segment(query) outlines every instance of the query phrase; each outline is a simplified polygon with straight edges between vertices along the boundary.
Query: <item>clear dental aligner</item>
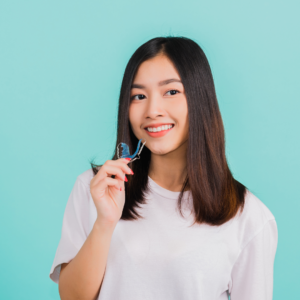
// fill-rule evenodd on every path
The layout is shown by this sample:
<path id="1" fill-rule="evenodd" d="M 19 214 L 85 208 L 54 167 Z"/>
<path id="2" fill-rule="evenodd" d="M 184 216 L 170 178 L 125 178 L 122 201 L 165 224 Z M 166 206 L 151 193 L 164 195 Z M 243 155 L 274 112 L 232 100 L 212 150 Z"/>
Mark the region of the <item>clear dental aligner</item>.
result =
<path id="1" fill-rule="evenodd" d="M 135 160 L 140 158 L 140 154 L 146 142 L 146 140 L 142 145 L 140 149 L 139 149 L 142 139 L 140 139 L 138 143 L 137 148 L 134 154 L 130 155 L 129 148 L 129 147 L 126 143 L 122 143 L 122 142 L 118 144 L 117 149 L 117 154 L 118 158 L 131 158 L 130 162 L 134 161 Z M 121 156 L 119 156 L 119 145 L 123 146 L 122 147 Z"/>

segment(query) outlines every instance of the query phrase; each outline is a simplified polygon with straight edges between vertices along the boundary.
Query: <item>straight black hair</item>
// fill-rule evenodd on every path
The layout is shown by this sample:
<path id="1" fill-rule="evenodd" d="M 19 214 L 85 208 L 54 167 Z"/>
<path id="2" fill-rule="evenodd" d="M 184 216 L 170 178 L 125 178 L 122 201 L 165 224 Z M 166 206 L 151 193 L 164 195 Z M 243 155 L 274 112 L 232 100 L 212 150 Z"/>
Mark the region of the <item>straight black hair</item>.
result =
<path id="1" fill-rule="evenodd" d="M 131 130 L 129 119 L 129 111 L 131 88 L 135 75 L 141 63 L 160 54 L 166 55 L 173 63 L 179 74 L 185 90 L 188 108 L 189 131 L 187 153 L 187 175 L 178 199 L 178 206 L 181 214 L 181 204 L 183 193 L 188 186 L 193 199 L 195 223 L 206 223 L 212 225 L 221 225 L 235 216 L 239 209 L 243 210 L 247 188 L 233 177 L 228 165 L 225 154 L 225 139 L 223 123 L 216 95 L 212 72 L 205 54 L 199 45 L 191 39 L 184 37 L 174 37 L 168 36 L 154 38 L 141 45 L 134 53 L 127 64 L 123 78 L 119 97 L 117 135 L 116 145 L 112 160 L 117 159 L 117 145 L 121 142 L 127 143 L 132 154 L 135 150 L 139 141 Z M 139 159 L 128 165 L 134 172 L 134 176 L 130 176 L 125 184 L 125 203 L 121 219 L 126 220 L 133 220 L 141 217 L 135 209 L 146 202 L 145 193 L 148 189 L 148 174 L 151 157 L 151 153 L 146 143 Z M 96 175 L 100 166 L 91 162 L 93 171 Z"/>

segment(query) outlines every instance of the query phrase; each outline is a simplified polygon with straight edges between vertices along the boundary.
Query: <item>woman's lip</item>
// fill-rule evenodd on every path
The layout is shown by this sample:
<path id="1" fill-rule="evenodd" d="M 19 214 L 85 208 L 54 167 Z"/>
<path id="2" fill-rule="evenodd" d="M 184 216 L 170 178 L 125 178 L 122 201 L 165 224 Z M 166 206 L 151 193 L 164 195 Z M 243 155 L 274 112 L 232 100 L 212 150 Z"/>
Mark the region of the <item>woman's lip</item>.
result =
<path id="1" fill-rule="evenodd" d="M 171 128 L 167 130 L 163 130 L 159 132 L 149 132 L 146 128 L 145 130 L 148 135 L 152 137 L 159 137 L 163 136 L 169 132 L 169 131 L 173 129 L 175 125 L 174 124 L 172 128 L 171 126 Z"/>
<path id="2" fill-rule="evenodd" d="M 172 125 L 173 127 L 174 123 L 154 123 L 156 124 L 152 124 L 144 127 L 144 129 L 148 127 L 156 127 L 156 128 L 160 126 L 171 125 Z"/>

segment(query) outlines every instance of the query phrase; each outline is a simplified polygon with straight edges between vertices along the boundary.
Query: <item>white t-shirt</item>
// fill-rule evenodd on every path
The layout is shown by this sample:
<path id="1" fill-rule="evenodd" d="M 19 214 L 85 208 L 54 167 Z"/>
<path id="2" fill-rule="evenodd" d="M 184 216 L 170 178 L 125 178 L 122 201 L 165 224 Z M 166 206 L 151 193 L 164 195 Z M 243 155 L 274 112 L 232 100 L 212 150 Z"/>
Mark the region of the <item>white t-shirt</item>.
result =
<path id="1" fill-rule="evenodd" d="M 221 300 L 228 299 L 229 293 L 232 300 L 271 300 L 273 292 L 273 268 L 278 239 L 277 225 L 273 215 L 263 202 L 247 189 L 244 211 L 238 214 L 231 220 L 220 226 L 212 226 L 205 224 L 189 226 L 193 223 L 193 216 L 191 212 L 192 199 L 189 191 L 184 192 L 183 211 L 185 218 L 181 217 L 177 209 L 177 200 L 180 192 L 173 192 L 163 188 L 148 176 L 150 189 L 147 195 L 147 203 L 136 210 L 145 218 L 132 221 L 119 220 L 116 226 L 112 236 L 104 278 L 98 300 L 154 300 Z M 70 262 L 77 254 L 90 232 L 97 217 L 97 212 L 90 193 L 89 184 L 93 176 L 92 168 L 78 176 L 66 206 L 63 221 L 61 237 L 50 272 L 50 278 L 58 284 L 61 264 Z"/>

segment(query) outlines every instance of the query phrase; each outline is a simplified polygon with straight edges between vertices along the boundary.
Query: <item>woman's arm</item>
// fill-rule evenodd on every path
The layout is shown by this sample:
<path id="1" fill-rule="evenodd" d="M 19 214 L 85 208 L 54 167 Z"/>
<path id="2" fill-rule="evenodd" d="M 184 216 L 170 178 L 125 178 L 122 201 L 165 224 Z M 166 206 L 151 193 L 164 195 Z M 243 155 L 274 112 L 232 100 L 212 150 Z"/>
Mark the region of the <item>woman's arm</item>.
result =
<path id="1" fill-rule="evenodd" d="M 59 280 L 59 293 L 62 300 L 75 300 L 73 299 L 92 300 L 97 299 L 102 281 L 104 276 L 105 268 L 112 235 L 115 225 L 113 224 L 106 224 L 96 221 L 90 233 L 82 247 L 74 258 L 70 263 L 62 265 Z"/>
<path id="2" fill-rule="evenodd" d="M 236 261 L 232 271 L 229 292 L 232 300 L 273 300 L 273 276 L 275 255 L 276 253 L 278 241 L 278 236 L 277 223 L 274 219 L 268 221 L 263 227 L 245 246 L 241 251 L 239 256 Z"/>
<path id="3" fill-rule="evenodd" d="M 125 201 L 125 190 L 124 180 L 127 180 L 125 174 L 134 174 L 127 165 L 128 161 L 124 158 L 116 160 L 108 160 L 103 164 L 98 172 L 90 181 L 89 186 L 78 178 L 72 191 L 67 204 L 64 216 L 62 230 L 62 235 L 50 273 L 50 278 L 59 284 L 59 292 L 62 300 L 76 300 L 74 299 L 92 300 L 96 298 L 99 293 L 105 270 L 110 244 L 114 229 L 121 217 Z M 91 230 L 89 232 L 89 216 L 88 203 L 91 194 L 97 213 L 97 217 Z M 58 265 L 62 266 L 59 273 Z"/>

